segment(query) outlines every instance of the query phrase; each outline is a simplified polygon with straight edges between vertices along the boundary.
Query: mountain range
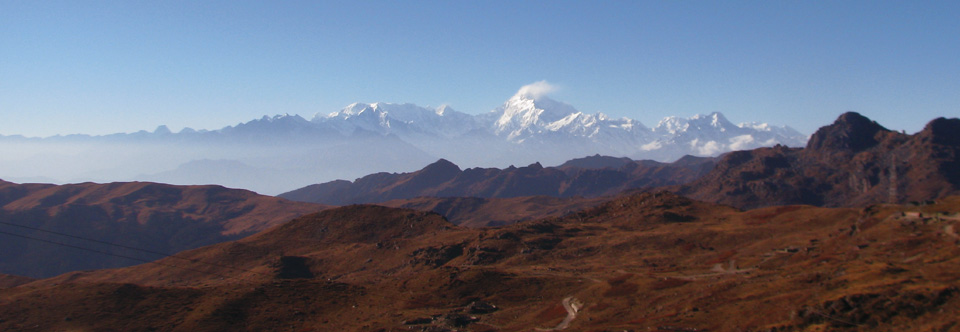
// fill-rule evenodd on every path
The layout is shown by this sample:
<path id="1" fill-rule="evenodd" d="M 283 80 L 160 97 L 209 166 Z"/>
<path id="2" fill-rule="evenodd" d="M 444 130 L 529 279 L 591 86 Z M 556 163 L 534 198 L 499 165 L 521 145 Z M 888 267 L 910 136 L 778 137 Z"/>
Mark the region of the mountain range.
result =
<path id="1" fill-rule="evenodd" d="M 411 171 L 442 158 L 468 168 L 534 164 L 557 165 L 570 159 L 595 154 L 670 162 L 685 155 L 716 156 L 725 152 L 779 144 L 796 147 L 805 145 L 808 137 L 788 127 L 754 123 L 733 124 L 719 113 L 689 117 L 666 117 L 652 128 L 629 118 L 612 118 L 602 113 L 588 114 L 525 88 L 488 113 L 472 115 L 455 111 L 450 107 L 426 108 L 411 104 L 371 103 L 354 103 L 337 112 L 317 114 L 309 120 L 297 115 L 268 116 L 215 130 L 195 130 L 187 128 L 175 134 L 163 125 L 153 131 L 99 136 L 75 135 L 34 138 L 0 135 L 0 176 L 18 182 L 105 182 L 137 180 L 178 184 L 216 184 L 276 195 L 308 184 L 340 179 L 353 179 L 370 173 Z"/>
<path id="2" fill-rule="evenodd" d="M 336 205 L 368 203 L 439 213 L 456 225 L 474 227 L 506 225 L 523 221 L 560 216 L 596 206 L 626 192 L 669 190 L 694 198 L 744 208 L 796 204 L 839 207 L 860 207 L 881 203 L 922 202 L 960 193 L 960 135 L 960 119 L 933 119 L 920 133 L 909 135 L 892 131 L 856 113 L 845 113 L 832 124 L 819 129 L 805 148 L 773 147 L 727 153 L 718 158 L 687 156 L 671 163 L 596 155 L 569 160 L 556 167 L 544 167 L 538 163 L 523 167 L 463 169 L 443 158 L 415 172 L 370 174 L 352 182 L 340 180 L 311 185 L 274 197 L 217 186 L 181 186 L 141 182 L 97 184 L 87 183 L 64 185 L 11 183 L 0 180 L 0 221 L 5 231 L 16 231 L 0 248 L 11 254 L 0 257 L 0 271 L 40 278 L 74 270 L 125 266 L 159 257 L 156 253 L 170 253 L 242 237 L 281 223 L 299 215 Z M 83 251 L 53 255 L 50 246 L 34 244 L 23 236 L 49 241 L 78 240 L 60 238 L 36 229 L 82 236 L 150 250 L 153 254 L 124 250 L 121 257 Z"/>
<path id="3" fill-rule="evenodd" d="M 892 131 L 857 113 L 851 112 L 842 115 L 831 125 L 822 127 L 813 135 L 805 148 L 791 148 L 780 146 L 728 153 L 718 160 L 714 169 L 702 177 L 678 187 L 669 188 L 680 194 L 699 199 L 746 208 L 775 205 L 804 204 L 823 206 L 865 206 L 870 204 L 920 202 L 960 193 L 960 119 L 937 118 L 929 122 L 924 129 L 913 135 Z"/>
<path id="4" fill-rule="evenodd" d="M 670 163 L 598 155 L 573 159 L 552 167 L 461 168 L 442 158 L 415 172 L 371 174 L 356 180 L 327 182 L 286 193 L 344 206 L 303 203 L 220 186 L 181 186 L 141 182 L 59 185 L 0 182 L 1 272 L 42 278 L 0 274 L 0 330 L 73 330 L 220 331 L 224 330 L 515 331 L 545 330 L 768 331 L 880 330 L 948 331 L 960 325 L 960 291 L 955 284 L 960 275 L 959 195 L 960 119 L 937 118 L 913 136 L 892 131 L 856 113 L 847 113 L 817 131 L 803 149 L 778 145 L 708 157 L 687 156 Z M 396 135 L 373 134 L 365 136 L 377 139 Z"/>
<path id="5" fill-rule="evenodd" d="M 536 195 L 559 197 L 590 197 L 613 196 L 628 190 L 670 190 L 693 198 L 745 208 L 794 204 L 839 207 L 867 206 L 871 204 L 922 201 L 960 193 L 960 119 L 933 119 L 921 132 L 911 135 L 891 131 L 855 112 L 842 114 L 833 124 L 819 128 L 805 148 L 792 148 L 782 145 L 730 152 L 716 158 L 686 156 L 672 163 L 600 156 L 573 159 L 557 167 L 544 167 L 537 163 L 525 167 L 461 169 L 449 161 L 441 160 L 413 173 L 376 173 L 352 181 L 340 180 L 312 185 L 278 195 L 292 200 L 336 205 L 379 202 L 420 197 L 461 197 L 506 198 Z"/>

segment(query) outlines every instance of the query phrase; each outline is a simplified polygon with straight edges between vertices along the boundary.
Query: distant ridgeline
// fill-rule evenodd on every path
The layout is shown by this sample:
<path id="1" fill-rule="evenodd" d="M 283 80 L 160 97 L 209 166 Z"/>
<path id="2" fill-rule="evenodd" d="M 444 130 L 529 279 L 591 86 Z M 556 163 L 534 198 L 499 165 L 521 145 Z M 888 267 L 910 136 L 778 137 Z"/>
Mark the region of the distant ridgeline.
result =
<path id="1" fill-rule="evenodd" d="M 524 167 L 460 169 L 457 165 L 442 159 L 418 171 L 409 173 L 377 173 L 360 178 L 353 182 L 341 180 L 312 185 L 279 195 L 280 197 L 298 201 L 337 205 L 364 203 L 377 203 L 397 199 L 406 199 L 418 197 L 463 197 L 504 198 L 528 196 L 583 197 L 611 196 L 630 189 L 653 188 L 679 184 L 691 181 L 704 174 L 713 167 L 713 158 L 687 156 L 673 163 L 662 163 L 654 161 L 634 161 L 623 158 L 596 156 L 572 160 L 557 167 L 544 167 L 538 163 Z"/>
<path id="2" fill-rule="evenodd" d="M 411 171 L 442 158 L 468 168 L 534 164 L 557 165 L 571 159 L 595 154 L 670 162 L 687 155 L 711 157 L 726 152 L 779 144 L 794 147 L 805 145 L 808 137 L 788 127 L 756 123 L 732 124 L 720 113 L 683 118 L 667 117 L 651 128 L 635 120 L 581 112 L 569 105 L 543 97 L 534 97 L 521 91 L 491 112 L 475 115 L 457 112 L 449 107 L 425 108 L 410 104 L 357 103 L 330 114 L 319 114 L 309 120 L 296 115 L 281 115 L 263 118 L 212 131 L 185 129 L 175 134 L 163 125 L 154 131 L 100 136 L 71 135 L 40 138 L 0 136 L 0 176 L 18 182 L 103 182 L 136 180 L 180 184 L 219 184 L 229 187 L 250 189 L 265 194 L 277 194 L 310 184 L 339 179 L 352 179 L 373 173 Z"/>
<path id="3" fill-rule="evenodd" d="M 139 182 L 102 184 L 86 183 L 66 185 L 32 184 L 18 184 L 0 181 L 0 253 L 0 273 L 37 277 L 48 277 L 72 271 L 121 267 L 152 261 L 185 250 L 243 237 L 287 221 L 297 216 L 327 208 L 321 205 L 289 201 L 244 190 L 230 189 L 219 186 L 179 186 Z"/>
<path id="4" fill-rule="evenodd" d="M 360 178 L 353 182 L 341 180 L 312 185 L 279 195 L 287 199 L 336 205 L 379 202 L 425 196 L 438 197 L 513 197 L 539 195 L 562 197 L 584 196 L 591 197 L 615 195 L 626 190 L 671 190 L 693 198 L 746 208 L 790 204 L 807 204 L 821 206 L 862 206 L 875 203 L 921 201 L 960 193 L 960 163 L 957 158 L 960 148 L 960 120 L 940 118 L 932 121 L 919 133 L 911 135 L 891 131 L 856 113 L 842 114 L 832 125 L 823 127 L 814 134 L 805 148 L 792 148 L 782 145 L 727 153 L 718 158 L 685 157 L 671 163 L 596 156 L 572 160 L 557 167 L 543 167 L 538 163 L 525 167 L 461 169 L 447 160 L 440 160 L 416 172 L 404 173 L 377 173 Z"/>
<path id="5" fill-rule="evenodd" d="M 937 118 L 928 123 L 920 133 L 909 135 L 891 131 L 857 113 L 847 113 L 842 115 L 831 125 L 820 128 L 811 138 L 806 148 L 789 148 L 781 146 L 729 153 L 719 158 L 715 168 L 705 176 L 676 188 L 677 192 L 689 197 L 747 208 L 789 204 L 807 204 L 821 206 L 862 206 L 879 203 L 900 203 L 929 200 L 960 193 L 960 119 Z"/>

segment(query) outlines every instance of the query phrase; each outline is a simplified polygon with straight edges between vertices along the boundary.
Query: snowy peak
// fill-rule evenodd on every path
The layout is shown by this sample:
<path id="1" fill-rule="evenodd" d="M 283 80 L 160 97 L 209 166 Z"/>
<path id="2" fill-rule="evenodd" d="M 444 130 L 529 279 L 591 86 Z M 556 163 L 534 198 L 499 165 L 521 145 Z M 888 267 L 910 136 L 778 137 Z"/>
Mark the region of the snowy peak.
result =
<path id="1" fill-rule="evenodd" d="M 274 133 L 298 134 L 309 133 L 315 137 L 355 137 L 359 134 L 368 135 L 394 136 L 440 157 L 465 158 L 456 154 L 463 153 L 463 143 L 478 144 L 477 148 L 499 146 L 505 142 L 516 146 L 515 151 L 531 150 L 524 154 L 532 157 L 534 152 L 566 160 L 587 153 L 599 153 L 665 161 L 671 161 L 684 155 L 713 156 L 727 151 L 748 149 L 779 144 L 796 147 L 806 145 L 808 137 L 786 126 L 774 126 L 764 123 L 743 123 L 735 125 L 719 112 L 683 117 L 666 117 L 652 129 L 635 120 L 627 118 L 614 119 L 602 113 L 584 113 L 568 104 L 551 99 L 547 95 L 554 88 L 545 82 L 537 82 L 523 87 L 496 109 L 485 114 L 473 115 L 458 112 L 446 105 L 435 108 L 423 107 L 408 103 L 353 103 L 336 112 L 316 115 L 309 121 L 295 115 L 268 116 L 225 130 L 240 133 L 267 135 Z M 471 158 L 476 158 L 476 149 L 468 149 Z"/>
<path id="2" fill-rule="evenodd" d="M 730 151 L 751 149 L 763 146 L 772 146 L 778 144 L 796 147 L 806 145 L 807 137 L 793 129 L 785 126 L 774 126 L 764 123 L 743 123 L 736 126 L 721 113 L 715 112 L 707 115 L 700 114 L 687 118 L 674 116 L 663 118 L 652 131 L 657 140 L 643 146 L 643 150 L 655 155 L 673 156 L 678 152 L 673 150 L 684 151 L 688 154 L 699 156 L 711 156 Z M 661 159 L 669 160 L 670 158 L 661 157 Z"/>
<path id="3" fill-rule="evenodd" d="M 340 111 L 331 113 L 324 116 L 318 113 L 311 121 L 318 124 L 328 124 L 344 135 L 350 135 L 358 130 L 386 134 L 392 126 L 391 122 L 386 113 L 378 103 L 369 104 L 363 103 L 354 103 L 349 105 Z"/>
<path id="4" fill-rule="evenodd" d="M 536 106 L 533 99 L 526 98 L 518 94 L 509 100 L 494 112 L 499 114 L 494 130 L 495 134 L 507 133 L 508 139 L 513 139 L 522 134 L 524 130 L 529 130 L 533 128 L 544 124 L 540 117 L 546 110 Z"/>
<path id="5" fill-rule="evenodd" d="M 385 118 L 385 114 L 381 109 L 379 103 L 368 104 L 364 103 L 354 103 L 337 112 L 330 113 L 325 116 L 318 113 L 313 119 L 314 122 L 323 122 L 328 119 L 340 119 L 363 118 Z"/>
<path id="6" fill-rule="evenodd" d="M 446 105 L 434 109 L 422 107 L 409 103 L 399 104 L 378 102 L 370 104 L 362 103 L 351 104 L 339 111 L 324 115 L 317 113 L 312 122 L 326 124 L 338 129 L 343 134 L 350 134 L 358 129 L 381 134 L 415 135 L 429 137 L 440 137 L 445 138 L 459 136 L 478 127 L 476 118 L 467 114 L 458 112 Z"/>
<path id="7" fill-rule="evenodd" d="M 512 126 L 523 127 L 542 126 L 552 122 L 560 120 L 573 114 L 580 113 L 570 105 L 558 102 L 543 96 L 538 99 L 531 98 L 527 95 L 518 93 L 507 101 L 499 108 L 495 111 L 501 115 L 497 122 L 497 126 L 502 128 Z"/>
<path id="8" fill-rule="evenodd" d="M 690 118 L 690 123 L 695 124 L 699 128 L 704 128 L 709 127 L 716 128 L 722 131 L 724 131 L 730 128 L 738 128 L 729 121 L 728 121 L 724 115 L 718 112 L 715 112 L 708 115 L 697 115 Z"/>
<path id="9" fill-rule="evenodd" d="M 674 135 L 693 130 L 698 131 L 715 131 L 724 132 L 740 127 L 735 125 L 728 121 L 722 113 L 715 112 L 708 115 L 699 114 L 688 118 L 684 118 L 676 116 L 664 117 L 653 130 L 658 133 Z"/>
<path id="10" fill-rule="evenodd" d="M 669 116 L 659 121 L 656 127 L 653 128 L 654 132 L 665 134 L 674 134 L 685 131 L 689 128 L 688 119 L 676 116 Z"/>
<path id="11" fill-rule="evenodd" d="M 408 103 L 400 104 L 378 102 L 370 104 L 362 103 L 354 103 L 349 105 L 342 110 L 325 115 L 317 114 L 312 121 L 321 122 L 336 118 L 342 119 L 346 119 L 373 114 L 379 117 L 389 118 L 397 121 L 408 122 L 424 121 L 431 118 L 448 116 L 455 117 L 465 114 L 455 111 L 451 107 L 444 105 L 435 109 L 431 109 Z"/>
<path id="12" fill-rule="evenodd" d="M 307 121 L 299 115 L 292 115 L 288 113 L 285 113 L 281 115 L 276 115 L 272 117 L 264 116 L 262 120 L 271 122 L 282 121 L 287 121 L 300 122 Z"/>
<path id="13" fill-rule="evenodd" d="M 439 116 L 443 116 L 449 112 L 456 112 L 450 106 L 446 105 L 442 105 L 436 109 L 435 113 Z"/>
<path id="14" fill-rule="evenodd" d="M 281 125 L 285 126 L 294 125 L 302 125 L 310 122 L 298 115 L 292 115 L 285 113 L 286 114 L 270 116 L 265 115 L 258 119 L 236 125 L 238 128 L 243 126 L 252 127 L 262 126 Z"/>
<path id="15" fill-rule="evenodd" d="M 594 114 L 586 114 L 579 111 L 570 105 L 548 98 L 545 94 L 553 89 L 544 82 L 538 82 L 521 88 L 518 92 L 490 114 L 496 119 L 490 126 L 496 135 L 505 136 L 509 141 L 521 142 L 528 137 L 547 132 L 563 132 L 583 137 L 591 137 L 599 134 L 603 123 L 610 120 L 602 113 Z M 634 124 L 616 123 L 609 127 L 617 127 L 632 128 Z"/>
<path id="16" fill-rule="evenodd" d="M 571 105 L 557 101 L 545 96 L 540 96 L 536 98 L 532 98 L 528 95 L 522 95 L 518 94 L 513 97 L 504 104 L 505 110 L 514 110 L 520 112 L 539 111 L 541 117 L 544 122 L 552 122 L 573 114 L 580 112 Z"/>
<path id="17" fill-rule="evenodd" d="M 784 125 L 782 126 L 775 126 L 767 123 L 755 122 L 745 122 L 737 125 L 738 127 L 759 132 L 767 133 L 792 139 L 798 141 L 806 142 L 809 138 L 808 136 L 801 133 L 792 127 Z"/>

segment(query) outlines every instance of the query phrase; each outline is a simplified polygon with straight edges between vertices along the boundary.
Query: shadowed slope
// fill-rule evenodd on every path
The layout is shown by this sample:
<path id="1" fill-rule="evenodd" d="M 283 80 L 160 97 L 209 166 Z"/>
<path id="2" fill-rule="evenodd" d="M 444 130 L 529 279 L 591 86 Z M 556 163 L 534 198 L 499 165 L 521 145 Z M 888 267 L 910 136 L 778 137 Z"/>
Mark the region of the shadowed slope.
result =
<path id="1" fill-rule="evenodd" d="M 625 190 L 680 184 L 688 182 L 706 173 L 713 165 L 713 158 L 685 157 L 673 164 L 650 161 L 634 161 L 597 156 L 574 160 L 562 167 L 544 167 L 537 162 L 526 167 L 490 168 L 474 168 L 463 170 L 448 161 L 442 159 L 416 172 L 395 174 L 381 173 L 369 175 L 352 182 L 342 180 L 312 185 L 279 195 L 284 198 L 300 201 L 339 205 L 362 203 L 378 203 L 396 199 L 409 199 L 419 197 L 460 197 L 505 198 L 535 196 L 573 197 L 577 196 L 594 197 L 618 194 Z M 585 167 L 575 167 L 570 165 L 580 165 Z"/>
<path id="2" fill-rule="evenodd" d="M 14 287 L 34 281 L 35 279 L 27 277 L 17 276 L 14 275 L 0 274 L 0 289 L 6 288 L 10 288 Z"/>
<path id="3" fill-rule="evenodd" d="M 75 238 L 84 238 L 162 253 L 170 253 L 239 238 L 281 223 L 299 215 L 327 208 L 322 205 L 294 202 L 242 190 L 230 189 L 218 186 L 178 186 L 140 182 L 99 184 L 89 183 L 63 185 L 29 184 L 17 184 L 0 182 L 0 230 L 9 234 L 0 234 L 0 251 L 5 252 L 0 258 L 0 271 L 16 274 L 43 277 L 76 270 L 125 266 L 156 259 L 162 256 Z M 97 251 L 135 258 L 131 259 L 44 243 L 24 237 L 82 247 Z"/>

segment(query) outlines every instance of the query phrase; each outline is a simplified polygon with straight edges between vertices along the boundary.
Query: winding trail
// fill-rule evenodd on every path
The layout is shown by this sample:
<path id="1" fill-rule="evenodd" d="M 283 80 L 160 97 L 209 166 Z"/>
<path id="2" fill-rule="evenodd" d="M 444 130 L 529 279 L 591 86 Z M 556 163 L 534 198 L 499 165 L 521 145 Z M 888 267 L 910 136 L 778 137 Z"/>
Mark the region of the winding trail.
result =
<path id="1" fill-rule="evenodd" d="M 960 239 L 960 236 L 956 233 L 954 229 L 954 225 L 951 224 L 944 227 L 944 232 L 951 237 Z"/>
<path id="2" fill-rule="evenodd" d="M 581 302 L 572 296 L 568 296 L 562 300 L 562 304 L 564 308 L 567 312 L 567 317 L 565 317 L 563 321 L 553 328 L 537 328 L 536 331 L 552 331 L 563 330 L 567 328 L 571 322 L 575 319 L 578 312 L 583 306 Z"/>
<path id="3" fill-rule="evenodd" d="M 960 221 L 960 214 L 956 213 L 952 214 L 946 213 L 940 213 L 942 214 L 937 214 L 938 218 L 942 220 L 947 220 Z"/>

